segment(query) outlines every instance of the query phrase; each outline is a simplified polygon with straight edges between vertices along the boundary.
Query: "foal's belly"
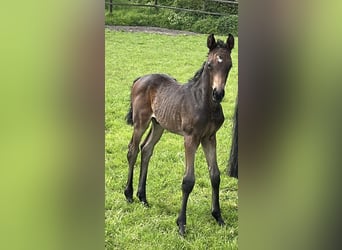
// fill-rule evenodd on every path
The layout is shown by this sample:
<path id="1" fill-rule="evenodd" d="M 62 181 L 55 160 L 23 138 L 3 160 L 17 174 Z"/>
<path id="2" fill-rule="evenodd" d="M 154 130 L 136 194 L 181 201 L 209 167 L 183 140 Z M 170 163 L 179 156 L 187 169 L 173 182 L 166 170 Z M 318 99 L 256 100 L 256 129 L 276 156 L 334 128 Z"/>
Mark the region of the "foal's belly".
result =
<path id="1" fill-rule="evenodd" d="M 175 114 L 170 114 L 166 117 L 156 115 L 152 115 L 160 125 L 165 129 L 173 133 L 181 135 L 189 135 L 193 134 L 201 137 L 210 136 L 216 133 L 219 129 L 223 123 L 224 119 L 223 114 L 219 114 L 215 115 L 215 118 L 209 119 L 207 115 L 203 116 L 197 116 L 193 114 L 189 114 L 185 116 L 179 114 L 173 113 Z"/>
<path id="2" fill-rule="evenodd" d="M 172 115 L 168 117 L 162 116 L 157 114 L 153 114 L 152 117 L 156 119 L 157 122 L 165 129 L 171 132 L 176 134 L 183 135 L 182 124 L 181 126 L 181 121 L 180 117 L 176 115 Z"/>

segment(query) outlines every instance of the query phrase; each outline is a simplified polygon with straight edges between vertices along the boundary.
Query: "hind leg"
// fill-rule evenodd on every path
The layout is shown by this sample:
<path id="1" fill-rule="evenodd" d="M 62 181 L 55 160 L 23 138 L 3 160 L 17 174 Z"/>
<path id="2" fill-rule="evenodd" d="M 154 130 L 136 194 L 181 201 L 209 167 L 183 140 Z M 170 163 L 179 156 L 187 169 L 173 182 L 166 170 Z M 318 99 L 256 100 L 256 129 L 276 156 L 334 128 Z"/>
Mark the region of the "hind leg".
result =
<path id="1" fill-rule="evenodd" d="M 136 162 L 137 156 L 139 152 L 139 144 L 143 135 L 147 128 L 149 124 L 149 120 L 147 118 L 143 123 L 135 122 L 134 125 L 134 129 L 132 137 L 130 142 L 128 146 L 127 161 L 128 159 L 128 178 L 126 186 L 124 193 L 126 198 L 129 203 L 133 202 L 133 178 L 134 166 Z"/>
<path id="2" fill-rule="evenodd" d="M 148 166 L 151 156 L 152 156 L 154 147 L 161 137 L 163 133 L 164 129 L 153 119 L 152 120 L 152 126 L 147 137 L 141 146 L 141 164 L 139 182 L 138 188 L 137 195 L 140 201 L 146 206 L 148 206 L 148 203 L 146 197 L 146 182 L 147 176 Z"/>

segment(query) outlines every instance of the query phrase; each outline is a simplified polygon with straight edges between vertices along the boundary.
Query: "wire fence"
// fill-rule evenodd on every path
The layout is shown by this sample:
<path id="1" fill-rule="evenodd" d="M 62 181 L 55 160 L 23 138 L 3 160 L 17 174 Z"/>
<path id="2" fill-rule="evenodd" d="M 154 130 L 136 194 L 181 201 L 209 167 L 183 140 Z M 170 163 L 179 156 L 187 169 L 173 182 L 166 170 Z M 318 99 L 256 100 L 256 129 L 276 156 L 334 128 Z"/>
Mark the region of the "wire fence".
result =
<path id="1" fill-rule="evenodd" d="M 109 6 L 109 11 L 111 15 L 113 12 L 113 6 L 121 6 L 134 7 L 138 7 L 157 8 L 155 9 L 161 8 L 175 10 L 190 12 L 202 14 L 204 14 L 216 16 L 226 16 L 230 15 L 227 13 L 223 13 L 213 12 L 201 10 L 190 9 L 178 7 L 171 6 L 161 5 L 158 4 L 158 0 L 154 0 L 154 4 L 145 4 L 125 3 L 113 3 L 113 0 L 109 0 L 109 2 L 105 2 L 106 5 Z M 218 0 L 210 0 L 208 1 L 223 3 L 238 6 L 238 1 Z"/>

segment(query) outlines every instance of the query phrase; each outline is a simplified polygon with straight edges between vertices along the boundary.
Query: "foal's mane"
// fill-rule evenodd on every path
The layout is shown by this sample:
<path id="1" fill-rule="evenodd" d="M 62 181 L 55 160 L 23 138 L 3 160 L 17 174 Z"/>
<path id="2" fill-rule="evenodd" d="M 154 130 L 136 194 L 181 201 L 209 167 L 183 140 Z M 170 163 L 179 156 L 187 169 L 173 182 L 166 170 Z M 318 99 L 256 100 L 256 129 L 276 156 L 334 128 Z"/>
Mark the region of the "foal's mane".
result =
<path id="1" fill-rule="evenodd" d="M 219 39 L 216 41 L 216 48 L 223 48 L 228 49 L 228 48 L 227 44 L 223 41 Z"/>
<path id="2" fill-rule="evenodd" d="M 204 70 L 204 67 L 206 63 L 206 62 L 207 61 L 203 62 L 202 66 L 195 74 L 190 80 L 189 78 L 188 84 L 193 84 L 197 82 L 200 78 Z"/>

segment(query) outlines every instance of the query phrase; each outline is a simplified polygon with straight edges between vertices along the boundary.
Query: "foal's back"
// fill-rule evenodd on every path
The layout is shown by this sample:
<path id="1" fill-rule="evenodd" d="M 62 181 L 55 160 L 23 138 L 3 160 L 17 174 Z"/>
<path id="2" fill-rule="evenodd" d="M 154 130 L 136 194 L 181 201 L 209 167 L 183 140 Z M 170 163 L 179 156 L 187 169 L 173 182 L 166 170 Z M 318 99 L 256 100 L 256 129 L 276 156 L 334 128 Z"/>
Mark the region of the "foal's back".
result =
<path id="1" fill-rule="evenodd" d="M 136 96 L 137 95 L 152 95 L 161 94 L 168 91 L 173 92 L 178 89 L 181 85 L 179 85 L 175 79 L 165 74 L 151 74 L 140 77 L 134 81 L 134 84 L 132 88 L 132 97 L 137 98 L 141 98 Z"/>

